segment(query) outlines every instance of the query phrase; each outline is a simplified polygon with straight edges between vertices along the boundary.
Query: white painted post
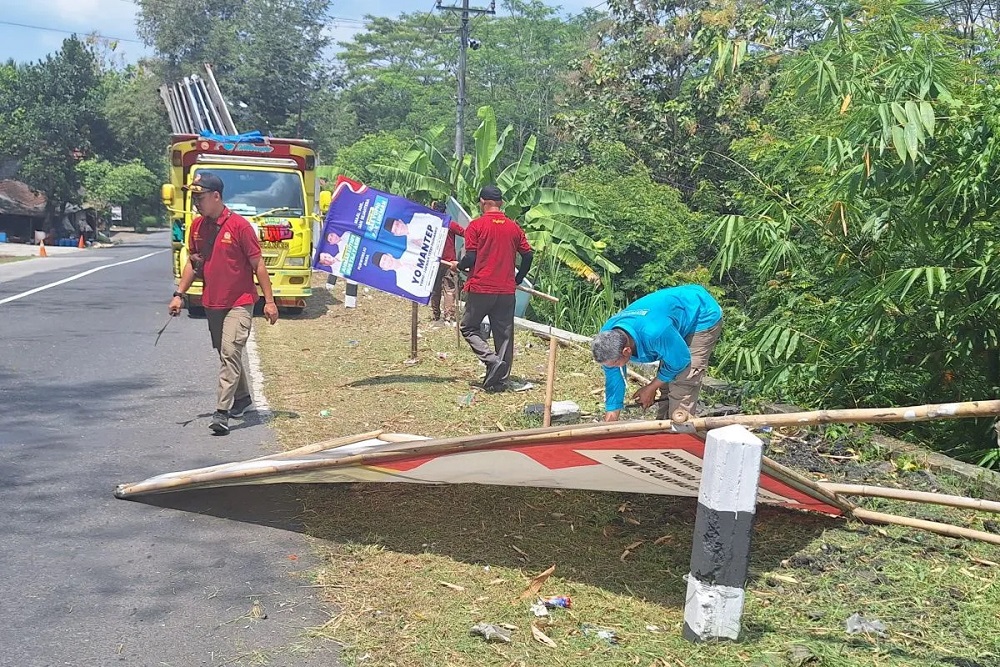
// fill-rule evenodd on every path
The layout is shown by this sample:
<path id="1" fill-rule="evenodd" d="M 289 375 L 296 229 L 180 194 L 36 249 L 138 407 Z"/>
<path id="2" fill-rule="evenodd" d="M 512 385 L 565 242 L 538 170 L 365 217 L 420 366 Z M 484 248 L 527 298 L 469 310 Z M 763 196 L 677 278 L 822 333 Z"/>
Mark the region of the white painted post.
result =
<path id="1" fill-rule="evenodd" d="M 345 307 L 350 308 L 355 308 L 356 306 L 358 287 L 358 283 L 346 279 L 345 298 Z"/>
<path id="2" fill-rule="evenodd" d="M 762 442 L 743 426 L 733 425 L 712 430 L 707 434 L 686 599 L 683 636 L 693 642 L 721 639 L 738 639 L 745 594 L 744 590 L 748 571 L 751 539 L 760 474 L 762 451 Z"/>

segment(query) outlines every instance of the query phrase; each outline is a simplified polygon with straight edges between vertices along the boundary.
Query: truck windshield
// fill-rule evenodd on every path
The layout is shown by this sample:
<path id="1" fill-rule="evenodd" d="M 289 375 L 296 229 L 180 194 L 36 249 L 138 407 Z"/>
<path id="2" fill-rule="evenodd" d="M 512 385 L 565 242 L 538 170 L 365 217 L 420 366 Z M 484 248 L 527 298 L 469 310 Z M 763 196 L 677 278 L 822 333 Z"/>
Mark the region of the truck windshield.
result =
<path id="1" fill-rule="evenodd" d="M 304 212 L 302 182 L 299 174 L 293 173 L 250 170 L 216 169 L 212 171 L 223 180 L 225 189 L 223 200 L 232 211 L 241 215 L 255 215 L 274 210 L 276 215 L 301 216 Z"/>

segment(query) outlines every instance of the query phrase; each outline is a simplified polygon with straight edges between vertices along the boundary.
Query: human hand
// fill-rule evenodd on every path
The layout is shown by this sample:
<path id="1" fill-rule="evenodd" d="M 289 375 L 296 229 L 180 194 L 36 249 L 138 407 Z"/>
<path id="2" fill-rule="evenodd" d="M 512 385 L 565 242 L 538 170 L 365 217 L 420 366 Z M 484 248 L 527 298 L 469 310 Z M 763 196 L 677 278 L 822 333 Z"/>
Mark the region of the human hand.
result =
<path id="1" fill-rule="evenodd" d="M 648 384 L 636 392 L 633 397 L 634 400 L 645 409 L 650 407 L 655 401 L 658 387 L 653 384 Z"/>
<path id="2" fill-rule="evenodd" d="M 276 305 L 272 302 L 270 303 L 265 303 L 263 311 L 264 316 L 267 321 L 272 325 L 276 323 L 279 318 L 279 313 Z"/>
<path id="3" fill-rule="evenodd" d="M 175 316 L 179 315 L 183 307 L 183 299 L 180 297 L 174 296 L 170 302 L 168 307 L 168 311 L 171 316 Z"/>

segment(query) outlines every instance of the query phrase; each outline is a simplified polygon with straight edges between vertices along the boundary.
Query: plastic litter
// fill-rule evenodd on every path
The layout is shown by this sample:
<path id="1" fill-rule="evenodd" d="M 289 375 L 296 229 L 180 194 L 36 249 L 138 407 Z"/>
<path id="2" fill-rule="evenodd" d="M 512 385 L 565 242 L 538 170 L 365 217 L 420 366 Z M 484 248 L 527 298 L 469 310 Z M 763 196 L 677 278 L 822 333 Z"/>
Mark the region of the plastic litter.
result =
<path id="1" fill-rule="evenodd" d="M 530 610 L 535 617 L 545 617 L 549 616 L 549 611 L 548 607 L 539 601 L 539 602 L 531 605 Z"/>
<path id="2" fill-rule="evenodd" d="M 615 631 L 608 629 L 594 626 L 587 624 L 583 624 L 581 628 L 585 636 L 595 636 L 606 641 L 609 645 L 616 645 L 620 642 Z"/>
<path id="3" fill-rule="evenodd" d="M 319 416 L 324 417 L 328 417 L 332 414 L 330 410 L 329 409 L 325 409 L 320 411 Z"/>
<path id="4" fill-rule="evenodd" d="M 880 619 L 867 619 L 858 613 L 853 613 L 846 621 L 846 630 L 848 634 L 873 634 L 882 637 L 886 637 L 886 626 Z"/>
<path id="5" fill-rule="evenodd" d="M 539 599 L 539 603 L 550 609 L 561 608 L 569 609 L 572 605 L 572 599 L 568 596 L 556 595 L 558 596 L 550 596 Z"/>
<path id="6" fill-rule="evenodd" d="M 497 625 L 484 623 L 478 623 L 470 629 L 470 635 L 474 636 L 478 635 L 483 637 L 486 642 L 497 643 L 511 643 L 511 635 L 509 631 Z"/>

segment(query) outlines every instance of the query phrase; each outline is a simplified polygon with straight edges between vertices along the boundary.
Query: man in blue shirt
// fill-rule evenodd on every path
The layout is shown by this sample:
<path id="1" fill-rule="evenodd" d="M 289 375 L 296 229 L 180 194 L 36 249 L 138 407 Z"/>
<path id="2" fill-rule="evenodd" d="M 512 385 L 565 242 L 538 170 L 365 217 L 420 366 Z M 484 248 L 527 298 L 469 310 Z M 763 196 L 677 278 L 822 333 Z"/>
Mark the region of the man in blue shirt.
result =
<path id="1" fill-rule="evenodd" d="M 686 285 L 657 291 L 639 299 L 608 320 L 591 343 L 593 357 L 605 369 L 605 421 L 617 421 L 624 404 L 626 389 L 625 368 L 630 361 L 642 363 L 659 362 L 659 370 L 655 379 L 637 392 L 633 398 L 645 409 L 652 405 L 659 390 L 666 387 L 667 405 L 661 404 L 657 412 L 657 418 L 683 421 L 694 412 L 709 359 L 718 341 L 722 327 L 722 309 L 706 289 L 699 285 Z"/>

